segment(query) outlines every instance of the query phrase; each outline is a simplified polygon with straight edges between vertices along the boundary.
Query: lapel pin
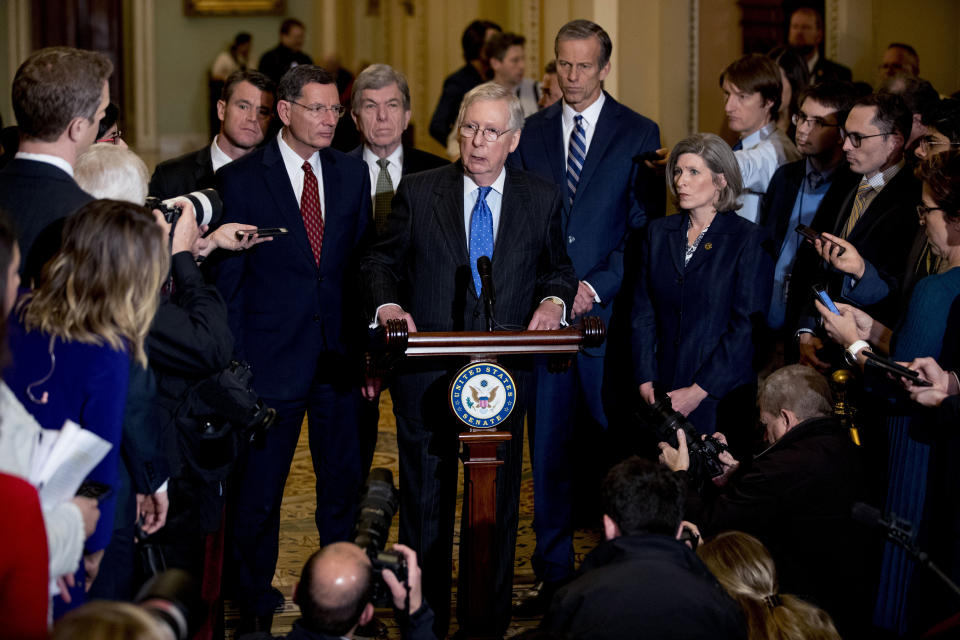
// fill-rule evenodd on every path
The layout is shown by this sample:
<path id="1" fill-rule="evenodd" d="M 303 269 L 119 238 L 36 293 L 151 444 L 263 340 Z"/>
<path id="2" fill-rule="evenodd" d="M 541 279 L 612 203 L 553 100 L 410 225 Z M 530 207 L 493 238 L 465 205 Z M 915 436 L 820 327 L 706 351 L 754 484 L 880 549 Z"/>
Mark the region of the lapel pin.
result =
<path id="1" fill-rule="evenodd" d="M 704 249 L 708 251 L 711 250 L 713 246 L 711 242 L 707 242 L 704 246 Z"/>

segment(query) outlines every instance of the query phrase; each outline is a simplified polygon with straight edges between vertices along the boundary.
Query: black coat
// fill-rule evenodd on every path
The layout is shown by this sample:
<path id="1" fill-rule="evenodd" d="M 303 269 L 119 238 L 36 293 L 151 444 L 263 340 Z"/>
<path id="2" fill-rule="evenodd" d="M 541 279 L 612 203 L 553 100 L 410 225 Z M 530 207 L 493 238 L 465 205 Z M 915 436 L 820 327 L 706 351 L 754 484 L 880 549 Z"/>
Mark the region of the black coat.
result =
<path id="1" fill-rule="evenodd" d="M 692 491 L 688 497 L 685 518 L 695 523 L 706 538 L 727 530 L 739 530 L 755 536 L 765 544 L 774 558 L 779 574 L 781 591 L 809 598 L 827 610 L 841 624 L 845 618 L 858 613 L 856 597 L 852 596 L 853 587 L 861 581 L 864 558 L 864 537 L 850 518 L 852 505 L 863 498 L 865 478 L 859 449 L 851 442 L 848 432 L 830 417 L 811 419 L 799 424 L 754 459 L 749 468 L 734 478 L 720 494 L 710 494 L 708 485 L 701 494 Z"/>
<path id="2" fill-rule="evenodd" d="M 62 170 L 48 163 L 15 158 L 0 173 L 0 206 L 10 214 L 16 227 L 21 257 L 21 275 L 25 284 L 38 277 L 42 266 L 60 249 L 63 220 L 82 206 L 93 200 L 92 196 L 81 189 L 71 177 Z"/>
<path id="3" fill-rule="evenodd" d="M 456 121 L 461 103 L 465 94 L 472 89 L 485 81 L 478 71 L 469 63 L 447 77 L 444 81 L 440 98 L 431 119 L 429 126 L 429 134 L 442 145 L 446 147 L 449 134 Z"/>
<path id="4" fill-rule="evenodd" d="M 834 82 L 838 81 L 845 82 L 850 82 L 852 79 L 852 72 L 848 67 L 827 59 L 821 55 L 811 74 L 810 84 L 818 84 L 824 82 Z"/>
<path id="5" fill-rule="evenodd" d="M 664 535 L 647 534 L 621 537 L 602 543 L 585 558 L 574 580 L 556 593 L 542 624 L 544 628 L 580 640 L 640 638 L 647 640 L 672 638 L 721 640 L 727 638 L 746 638 L 746 630 L 739 605 L 728 596 L 700 559 L 683 543 Z"/>
<path id="6" fill-rule="evenodd" d="M 909 263 L 914 241 L 919 225 L 915 207 L 920 201 L 920 185 L 908 167 L 903 167 L 871 202 L 847 239 L 858 251 L 865 261 L 873 265 L 892 293 L 875 304 L 859 305 L 868 313 L 888 326 L 894 326 L 901 309 L 901 284 Z M 845 275 L 825 267 L 823 262 L 810 245 L 802 246 L 797 256 L 788 304 L 788 314 L 795 295 L 802 296 L 806 304 L 801 313 L 798 327 L 814 329 L 820 316 L 813 305 L 810 289 L 815 282 L 825 283 L 829 294 L 835 300 L 840 299 Z M 811 225 L 815 230 L 840 235 L 851 211 L 860 176 L 856 177 L 845 193 L 840 193 L 841 183 L 835 183 L 828 192 Z M 799 269 L 799 274 L 810 275 L 810 281 L 802 282 L 795 277 Z"/>
<path id="7" fill-rule="evenodd" d="M 214 172 L 212 164 L 210 145 L 207 145 L 200 149 L 166 161 L 158 164 L 151 178 L 149 186 L 149 195 L 163 200 L 186 194 L 199 189 L 213 188 L 215 184 Z"/>

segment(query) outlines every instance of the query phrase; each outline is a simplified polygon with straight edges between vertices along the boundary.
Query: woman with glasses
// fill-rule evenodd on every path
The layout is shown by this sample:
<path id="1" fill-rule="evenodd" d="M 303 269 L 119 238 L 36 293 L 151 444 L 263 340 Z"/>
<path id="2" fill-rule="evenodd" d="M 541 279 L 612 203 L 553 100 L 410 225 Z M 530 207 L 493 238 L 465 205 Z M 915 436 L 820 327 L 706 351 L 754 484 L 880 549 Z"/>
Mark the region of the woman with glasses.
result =
<path id="1" fill-rule="evenodd" d="M 122 138 L 122 133 L 119 128 L 119 108 L 113 103 L 109 103 L 105 110 L 105 114 L 100 122 L 97 137 L 95 142 L 112 144 L 126 148 L 128 146 Z"/>
<path id="2" fill-rule="evenodd" d="M 847 349 L 847 357 L 851 364 L 864 367 L 868 359 L 865 352 L 887 355 L 898 362 L 909 362 L 920 356 L 939 357 L 945 337 L 950 309 L 960 292 L 960 236 L 960 151 L 951 151 L 930 157 L 917 171 L 923 183 L 921 204 L 917 205 L 917 213 L 932 250 L 945 264 L 944 271 L 921 279 L 914 288 L 908 305 L 895 329 L 889 328 L 862 311 L 849 305 L 837 303 L 840 314 L 834 313 L 818 302 L 817 306 L 829 336 Z M 884 410 L 889 442 L 889 484 L 885 512 L 894 512 L 919 527 L 923 515 L 928 463 L 930 452 L 928 445 L 915 439 L 917 425 L 913 424 L 922 418 L 897 386 L 891 386 L 889 378 L 868 364 L 865 384 L 875 398 L 882 398 L 890 402 Z M 906 592 L 913 570 L 903 551 L 888 545 L 885 551 L 875 621 L 884 628 L 905 630 Z"/>
<path id="3" fill-rule="evenodd" d="M 750 444 L 731 436 L 730 429 L 742 434 L 755 405 L 756 375 L 752 367 L 754 326 L 764 324 L 771 296 L 773 263 L 763 228 L 736 215 L 742 180 L 734 153 L 722 139 L 712 134 L 695 134 L 679 142 L 670 153 L 667 168 L 667 183 L 681 213 L 650 222 L 641 260 L 641 270 L 635 294 L 632 332 L 635 375 L 643 399 L 652 405 L 657 399 L 654 389 L 667 393 L 675 410 L 688 417 L 700 433 L 709 434 L 722 430 L 733 446 Z"/>
<path id="4" fill-rule="evenodd" d="M 22 404 L 45 429 L 59 430 L 68 418 L 112 444 L 110 451 L 86 478 L 108 490 L 100 492 L 100 519 L 85 545 L 83 560 L 74 575 L 76 586 L 54 601 L 55 614 L 81 603 L 95 576 L 113 530 L 121 433 L 132 358 L 146 367 L 144 341 L 159 302 L 159 291 L 170 267 L 165 232 L 146 208 L 110 200 L 96 200 L 84 206 L 65 221 L 62 249 L 44 266 L 37 288 L 23 297 L 11 317 L 9 341 L 13 364 L 4 372 L 4 380 Z"/>

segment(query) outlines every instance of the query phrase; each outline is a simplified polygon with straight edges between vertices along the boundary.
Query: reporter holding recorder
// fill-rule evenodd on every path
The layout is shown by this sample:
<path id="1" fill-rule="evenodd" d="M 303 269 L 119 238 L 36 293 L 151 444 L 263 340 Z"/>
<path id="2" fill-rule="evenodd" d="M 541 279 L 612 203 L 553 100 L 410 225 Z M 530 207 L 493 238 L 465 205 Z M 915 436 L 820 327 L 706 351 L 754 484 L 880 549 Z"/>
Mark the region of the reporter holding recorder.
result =
<path id="1" fill-rule="evenodd" d="M 719 428 L 739 434 L 741 415 L 753 411 L 756 377 L 752 368 L 754 328 L 764 323 L 771 295 L 773 262 L 763 228 L 736 215 L 737 201 L 742 189 L 738 164 L 728 145 L 716 135 L 700 133 L 680 141 L 670 153 L 667 169 L 667 184 L 681 213 L 652 221 L 648 228 L 635 295 L 632 327 L 635 377 L 645 402 L 655 402 L 654 383 L 669 395 L 674 409 L 687 416 L 701 433 L 710 434 Z M 736 445 L 747 446 L 745 435 Z"/>
<path id="2" fill-rule="evenodd" d="M 925 277 L 916 284 L 909 305 L 894 329 L 890 329 L 860 309 L 844 304 L 837 304 L 840 314 L 834 314 L 819 302 L 816 303 L 828 335 L 847 350 L 847 358 L 853 364 L 864 366 L 866 349 L 900 362 L 908 362 L 920 356 L 939 357 L 946 332 L 950 308 L 960 294 L 960 250 L 960 152 L 950 151 L 930 157 L 917 171 L 922 183 L 922 199 L 917 212 L 933 252 L 948 264 L 945 272 Z M 891 511 L 918 526 L 923 516 L 930 450 L 927 444 L 914 439 L 912 430 L 917 417 L 915 408 L 896 399 L 897 386 L 884 385 L 890 381 L 885 374 L 873 375 L 873 367 L 867 365 L 866 385 L 876 397 L 888 399 L 886 426 L 890 449 L 890 474 L 885 511 Z M 876 611 L 876 623 L 885 628 L 905 630 L 908 585 L 913 573 L 913 566 L 900 549 L 889 545 L 885 551 Z"/>

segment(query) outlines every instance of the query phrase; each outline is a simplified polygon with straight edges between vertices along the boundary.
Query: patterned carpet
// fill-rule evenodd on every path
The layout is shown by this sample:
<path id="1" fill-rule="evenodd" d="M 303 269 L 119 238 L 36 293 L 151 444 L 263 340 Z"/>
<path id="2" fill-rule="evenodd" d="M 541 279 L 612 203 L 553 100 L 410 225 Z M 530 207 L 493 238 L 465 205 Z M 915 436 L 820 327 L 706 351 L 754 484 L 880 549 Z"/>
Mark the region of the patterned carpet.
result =
<path id="1" fill-rule="evenodd" d="M 280 552 L 278 564 L 273 583 L 286 597 L 283 610 L 275 615 L 272 632 L 276 634 L 286 633 L 300 612 L 290 599 L 304 562 L 319 544 L 313 515 L 315 502 L 314 489 L 315 480 L 307 440 L 307 431 L 304 427 L 286 485 L 281 509 Z M 533 487 L 528 448 L 525 441 L 519 525 L 514 582 L 514 593 L 525 590 L 535 580 L 530 563 L 535 541 L 532 525 L 533 517 Z M 380 420 L 378 441 L 373 466 L 391 468 L 396 483 L 399 477 L 395 423 L 389 393 L 383 393 L 380 400 Z M 575 537 L 576 562 L 578 566 L 584 555 L 597 545 L 601 536 L 599 526 L 595 529 L 576 530 Z M 400 638 L 399 630 L 395 627 L 391 609 L 377 610 L 377 617 L 387 626 L 383 638 Z M 514 619 L 507 634 L 510 637 L 539 624 L 539 619 Z M 237 619 L 237 611 L 227 601 L 226 606 L 226 638 L 233 638 Z M 460 503 L 462 499 L 462 464 L 460 466 L 456 531 L 460 526 Z M 388 545 L 397 541 L 397 517 L 391 529 Z M 453 558 L 458 558 L 459 536 L 455 536 Z M 455 613 L 451 618 L 451 634 L 457 630 Z M 453 609 L 456 604 L 456 591 L 453 592 Z"/>

